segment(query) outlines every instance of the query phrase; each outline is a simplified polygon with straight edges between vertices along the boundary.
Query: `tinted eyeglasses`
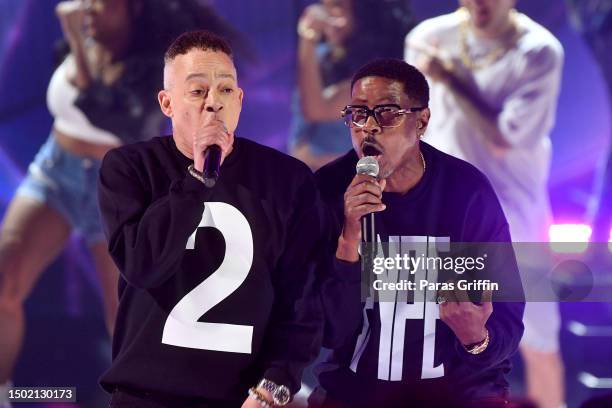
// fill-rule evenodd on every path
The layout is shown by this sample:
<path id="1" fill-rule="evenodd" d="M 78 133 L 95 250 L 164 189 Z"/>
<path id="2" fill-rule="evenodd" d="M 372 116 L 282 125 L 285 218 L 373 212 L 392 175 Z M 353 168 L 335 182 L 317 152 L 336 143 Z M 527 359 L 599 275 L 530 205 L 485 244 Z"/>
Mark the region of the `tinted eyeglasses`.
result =
<path id="1" fill-rule="evenodd" d="M 421 111 L 427 107 L 417 107 L 402 109 L 398 104 L 384 104 L 378 105 L 371 109 L 364 105 L 347 105 L 341 112 L 343 118 L 346 125 L 350 127 L 364 127 L 369 117 L 372 115 L 380 127 L 385 128 L 391 128 L 400 126 L 406 114 Z"/>

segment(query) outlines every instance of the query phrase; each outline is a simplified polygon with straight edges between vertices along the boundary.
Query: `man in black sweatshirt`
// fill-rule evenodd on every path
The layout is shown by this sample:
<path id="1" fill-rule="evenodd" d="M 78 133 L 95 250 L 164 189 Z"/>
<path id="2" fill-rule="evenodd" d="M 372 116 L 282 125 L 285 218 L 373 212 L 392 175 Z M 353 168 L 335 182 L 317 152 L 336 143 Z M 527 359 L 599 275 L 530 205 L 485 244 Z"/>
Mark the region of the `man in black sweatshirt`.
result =
<path id="1" fill-rule="evenodd" d="M 355 74 L 351 87 L 351 104 L 344 109 L 343 116 L 350 129 L 354 150 L 319 170 L 316 175 L 323 198 L 328 205 L 331 222 L 335 228 L 322 296 L 326 319 L 324 346 L 334 349 L 331 358 L 321 368 L 319 379 L 321 387 L 311 398 L 312 406 L 323 393 L 325 407 L 400 407 L 456 406 L 467 401 L 476 404 L 504 404 L 508 394 L 508 384 L 504 376 L 510 369 L 509 358 L 516 350 L 523 331 L 522 320 L 524 305 L 520 280 L 511 246 L 508 225 L 498 201 L 486 177 L 470 164 L 443 153 L 420 140 L 426 129 L 431 114 L 428 108 L 429 90 L 425 77 L 412 66 L 400 60 L 384 59 L 370 62 Z M 421 257 L 420 248 L 435 260 L 436 248 L 461 243 L 500 243 L 484 247 L 492 250 L 486 261 L 488 275 L 498 282 L 510 302 L 491 302 L 493 291 L 471 293 L 475 300 L 457 286 L 446 291 L 419 287 L 402 296 L 399 289 L 391 302 L 371 284 L 362 296 L 362 285 L 366 284 L 360 265 L 361 217 L 375 212 L 375 225 L 383 256 L 401 255 L 400 249 L 417 257 Z M 375 157 L 380 165 L 378 178 L 355 174 L 356 162 L 365 155 Z M 435 266 L 422 267 L 412 278 L 440 284 L 443 275 Z M 386 272 L 402 275 L 396 265 Z"/>
<path id="2" fill-rule="evenodd" d="M 160 109 L 172 120 L 173 135 L 118 148 L 105 155 L 99 178 L 100 206 L 111 255 L 121 271 L 119 286 L 120 303 L 113 341 L 113 363 L 100 382 L 112 394 L 111 407 L 259 407 L 268 405 L 284 405 L 299 388 L 302 369 L 316 356 L 320 343 L 322 321 L 319 298 L 315 294 L 313 270 L 323 226 L 315 180 L 307 167 L 293 158 L 234 135 L 238 123 L 243 97 L 227 43 L 209 32 L 190 32 L 178 37 L 165 54 L 164 89 L 159 94 Z M 220 178 L 210 189 L 203 182 L 205 152 L 214 144 L 221 150 Z"/>

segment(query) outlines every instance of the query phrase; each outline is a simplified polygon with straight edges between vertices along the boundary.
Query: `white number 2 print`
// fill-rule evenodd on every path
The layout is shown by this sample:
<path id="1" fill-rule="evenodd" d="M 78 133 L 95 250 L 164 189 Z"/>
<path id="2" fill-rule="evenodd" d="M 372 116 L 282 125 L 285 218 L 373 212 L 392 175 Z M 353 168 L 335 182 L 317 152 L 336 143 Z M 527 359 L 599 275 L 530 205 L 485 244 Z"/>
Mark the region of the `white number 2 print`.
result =
<path id="1" fill-rule="evenodd" d="M 226 251 L 224 258 L 218 269 L 181 299 L 171 311 L 166 321 L 163 332 L 162 343 L 177 346 L 197 349 L 251 354 L 253 326 L 203 322 L 198 321 L 203 315 L 233 293 L 246 279 L 252 266 L 253 256 L 253 239 L 250 225 L 242 213 L 232 205 L 221 202 L 207 202 L 199 225 L 189 238 L 186 247 L 187 251 L 194 249 L 197 229 L 203 227 L 212 227 L 218 229 L 225 239 Z"/>

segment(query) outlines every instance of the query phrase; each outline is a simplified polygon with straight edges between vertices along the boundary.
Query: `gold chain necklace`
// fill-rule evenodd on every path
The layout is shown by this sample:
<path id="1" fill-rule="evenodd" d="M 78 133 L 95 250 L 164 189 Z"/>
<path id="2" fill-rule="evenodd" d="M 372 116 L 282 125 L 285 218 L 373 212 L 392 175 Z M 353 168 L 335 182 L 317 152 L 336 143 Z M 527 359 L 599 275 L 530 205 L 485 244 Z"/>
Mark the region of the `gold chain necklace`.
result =
<path id="1" fill-rule="evenodd" d="M 515 45 L 519 37 L 519 31 L 517 21 L 517 11 L 514 9 L 511 10 L 510 21 L 512 28 L 513 34 L 509 42 L 504 42 L 492 50 L 486 55 L 480 58 L 480 62 L 475 62 L 470 55 L 468 41 L 469 21 L 470 19 L 469 12 L 463 7 L 456 11 L 461 14 L 460 35 L 461 45 L 460 49 L 462 63 L 469 69 L 473 71 L 488 67 L 500 58 L 511 48 Z"/>
<path id="2" fill-rule="evenodd" d="M 426 167 L 426 163 L 423 155 L 421 151 L 419 151 L 423 167 L 423 172 L 425 172 Z"/>

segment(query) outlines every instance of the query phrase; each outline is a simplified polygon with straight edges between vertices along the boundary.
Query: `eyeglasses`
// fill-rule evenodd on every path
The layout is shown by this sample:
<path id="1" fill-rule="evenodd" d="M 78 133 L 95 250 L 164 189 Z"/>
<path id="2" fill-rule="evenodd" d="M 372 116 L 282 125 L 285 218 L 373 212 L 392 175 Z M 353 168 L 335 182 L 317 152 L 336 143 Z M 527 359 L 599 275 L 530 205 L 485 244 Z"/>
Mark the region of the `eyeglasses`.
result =
<path id="1" fill-rule="evenodd" d="M 377 105 L 372 110 L 364 105 L 347 105 L 341 112 L 343 118 L 346 125 L 350 127 L 356 126 L 361 128 L 365 126 L 370 116 L 373 116 L 379 126 L 383 128 L 392 128 L 401 125 L 404 115 L 420 111 L 427 107 L 418 107 L 403 109 L 398 105 L 394 104 Z"/>

